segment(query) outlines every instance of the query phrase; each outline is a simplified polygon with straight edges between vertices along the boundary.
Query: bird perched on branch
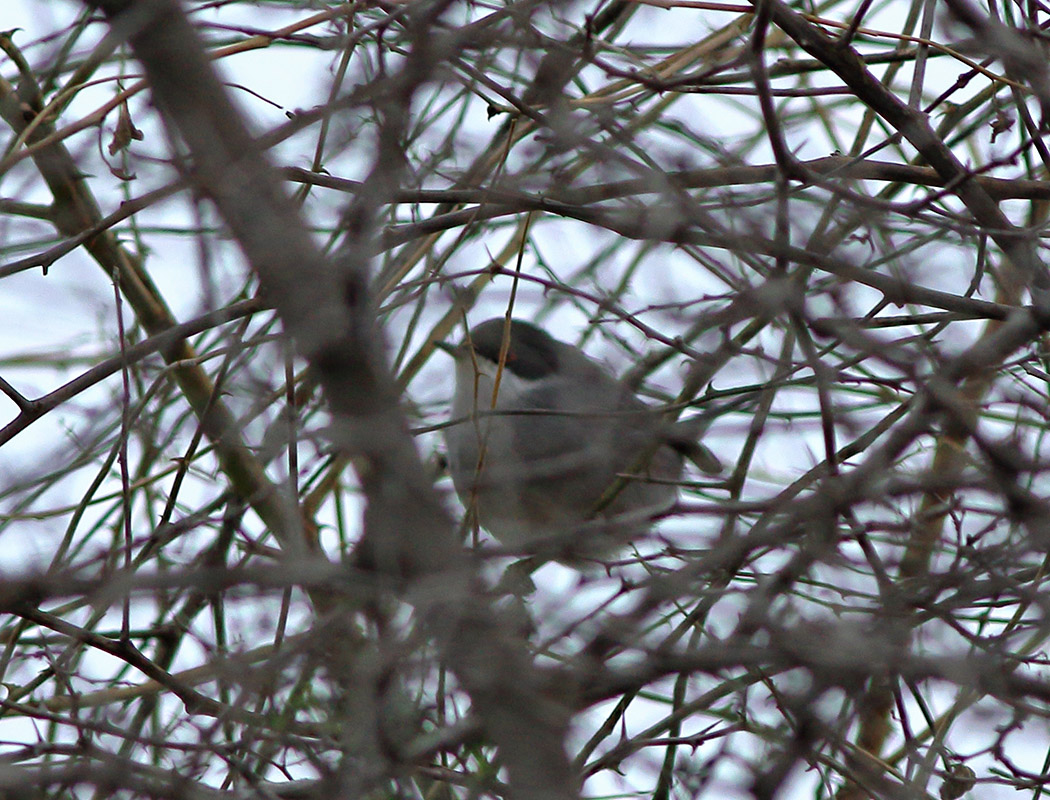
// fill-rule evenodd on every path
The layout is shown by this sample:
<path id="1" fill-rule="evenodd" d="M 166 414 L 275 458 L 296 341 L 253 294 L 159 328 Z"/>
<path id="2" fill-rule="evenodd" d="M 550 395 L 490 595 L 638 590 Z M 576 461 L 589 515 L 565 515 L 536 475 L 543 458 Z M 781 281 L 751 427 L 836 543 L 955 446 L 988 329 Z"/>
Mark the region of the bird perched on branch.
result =
<path id="1" fill-rule="evenodd" d="M 495 318 L 475 326 L 458 346 L 437 345 L 455 358 L 455 392 L 452 403 L 452 422 L 445 430 L 450 471 L 460 500 L 488 532 L 507 546 L 545 549 L 557 556 L 606 554 L 645 530 L 652 518 L 673 506 L 685 457 L 712 475 L 722 470 L 717 458 L 697 442 L 699 426 L 689 422 L 665 423 L 659 412 L 643 404 L 631 390 L 576 347 L 553 338 L 541 328 L 523 321 Z"/>

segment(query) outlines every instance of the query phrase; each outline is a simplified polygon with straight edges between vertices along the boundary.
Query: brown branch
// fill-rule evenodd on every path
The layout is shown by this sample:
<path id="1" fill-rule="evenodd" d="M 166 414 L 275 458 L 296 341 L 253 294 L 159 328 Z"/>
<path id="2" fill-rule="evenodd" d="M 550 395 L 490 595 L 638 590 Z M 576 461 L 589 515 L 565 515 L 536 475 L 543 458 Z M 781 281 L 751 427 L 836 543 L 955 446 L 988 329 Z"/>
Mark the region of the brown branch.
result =
<path id="1" fill-rule="evenodd" d="M 773 21 L 804 49 L 824 64 L 851 88 L 858 99 L 882 117 L 914 146 L 966 206 L 978 225 L 983 228 L 1024 276 L 1041 314 L 1050 315 L 1050 277 L 1036 251 L 1034 235 L 1015 227 L 981 185 L 972 179 L 971 173 L 930 126 L 926 115 L 904 103 L 871 74 L 853 49 L 834 42 L 818 28 L 778 0 L 768 0 Z"/>
<path id="2" fill-rule="evenodd" d="M 126 348 L 122 354 L 114 356 L 99 363 L 73 380 L 41 397 L 27 402 L 19 415 L 0 430 L 0 446 L 23 431 L 50 411 L 125 367 L 136 363 L 156 353 L 170 350 L 175 345 L 186 338 L 217 326 L 255 313 L 264 307 L 260 300 L 254 299 L 243 301 L 174 326 L 144 341 Z"/>
<path id="3" fill-rule="evenodd" d="M 33 160 L 53 196 L 53 224 L 60 233 L 75 240 L 86 230 L 99 231 L 83 245 L 109 277 L 114 277 L 141 324 L 151 336 L 163 334 L 178 324 L 137 256 L 121 245 L 112 231 L 99 229 L 102 215 L 83 174 L 65 146 L 57 141 L 34 151 Z M 160 352 L 168 364 L 178 364 L 172 373 L 185 397 L 198 416 L 207 435 L 216 445 L 222 469 L 239 495 L 246 500 L 288 548 L 302 548 L 301 523 L 297 514 L 267 477 L 263 468 L 242 441 L 235 417 L 216 395 L 215 387 L 202 367 L 195 363 L 197 355 L 184 338 L 176 338 Z M 10 84 L 0 77 L 0 115 L 17 134 L 23 132 L 39 108 L 39 100 L 23 101 Z M 48 122 L 37 126 L 29 139 L 30 143 L 46 139 L 52 132 Z M 35 87 L 24 87 L 21 95 L 38 96 Z"/>
<path id="4" fill-rule="evenodd" d="M 367 500 L 363 562 L 391 576 L 430 584 L 422 612 L 447 659 L 470 694 L 488 732 L 497 744 L 518 797 L 549 800 L 579 796 L 563 745 L 568 712 L 543 694 L 544 683 L 522 641 L 515 640 L 495 615 L 477 603 L 450 520 L 436 496 L 407 432 L 395 383 L 388 369 L 369 301 L 367 269 L 374 223 L 370 207 L 392 190 L 399 162 L 396 136 L 414 90 L 457 45 L 454 37 L 438 40 L 426 23 L 445 6 L 428 4 L 418 7 L 413 50 L 399 73 L 384 87 L 389 101 L 382 109 L 391 129 L 383 135 L 367 193 L 361 193 L 347 216 L 351 241 L 339 263 L 329 263 L 321 254 L 213 73 L 199 39 L 174 0 L 101 0 L 98 4 L 118 34 L 126 37 L 148 73 L 155 103 L 193 155 L 193 181 L 215 203 L 300 350 L 317 371 L 335 421 L 332 434 L 339 448 L 353 457 Z"/>

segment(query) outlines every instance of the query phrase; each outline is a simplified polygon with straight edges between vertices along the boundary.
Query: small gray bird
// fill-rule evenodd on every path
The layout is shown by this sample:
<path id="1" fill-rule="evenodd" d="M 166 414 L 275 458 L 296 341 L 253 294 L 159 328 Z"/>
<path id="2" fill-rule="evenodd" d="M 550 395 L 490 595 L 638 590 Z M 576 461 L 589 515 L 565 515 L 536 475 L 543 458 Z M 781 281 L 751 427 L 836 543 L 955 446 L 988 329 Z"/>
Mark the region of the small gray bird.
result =
<path id="1" fill-rule="evenodd" d="M 560 558 L 565 552 L 585 556 L 611 552 L 646 529 L 651 518 L 674 504 L 685 456 L 712 474 L 722 470 L 718 460 L 697 441 L 697 427 L 687 422 L 669 424 L 637 398 L 632 391 L 577 348 L 557 340 L 529 322 L 496 318 L 477 325 L 459 346 L 438 345 L 455 358 L 456 386 L 451 411 L 453 422 L 445 431 L 450 470 L 459 498 L 489 533 L 510 547 L 555 547 Z M 508 335 L 502 371 L 499 366 L 505 331 Z"/>

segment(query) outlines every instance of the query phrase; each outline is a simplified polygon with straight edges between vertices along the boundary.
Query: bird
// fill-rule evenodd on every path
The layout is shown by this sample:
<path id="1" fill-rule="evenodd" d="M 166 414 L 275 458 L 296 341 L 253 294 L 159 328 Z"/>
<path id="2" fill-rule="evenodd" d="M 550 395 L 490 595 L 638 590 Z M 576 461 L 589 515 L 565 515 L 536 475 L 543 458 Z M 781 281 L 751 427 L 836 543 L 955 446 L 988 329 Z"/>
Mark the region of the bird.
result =
<path id="1" fill-rule="evenodd" d="M 686 456 L 706 472 L 716 475 L 722 468 L 716 457 L 697 442 L 698 426 L 687 422 L 665 423 L 659 412 L 643 403 L 634 392 L 580 349 L 557 339 L 533 323 L 504 317 L 490 319 L 473 327 L 458 346 L 438 343 L 456 362 L 450 424 L 444 430 L 449 470 L 459 499 L 483 527 L 505 547 L 554 550 L 555 557 L 598 557 L 614 551 L 648 528 L 653 518 L 673 507 Z"/>

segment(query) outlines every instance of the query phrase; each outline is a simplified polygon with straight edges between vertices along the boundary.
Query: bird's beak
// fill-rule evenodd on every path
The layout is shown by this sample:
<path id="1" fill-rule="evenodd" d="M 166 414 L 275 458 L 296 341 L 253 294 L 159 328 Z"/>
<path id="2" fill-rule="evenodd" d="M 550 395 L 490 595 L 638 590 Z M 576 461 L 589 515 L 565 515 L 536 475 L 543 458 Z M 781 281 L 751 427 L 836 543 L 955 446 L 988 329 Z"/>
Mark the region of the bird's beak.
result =
<path id="1" fill-rule="evenodd" d="M 444 341 L 439 340 L 433 342 L 434 347 L 447 353 L 455 359 L 463 355 L 465 350 L 463 345 L 452 345 Z"/>

